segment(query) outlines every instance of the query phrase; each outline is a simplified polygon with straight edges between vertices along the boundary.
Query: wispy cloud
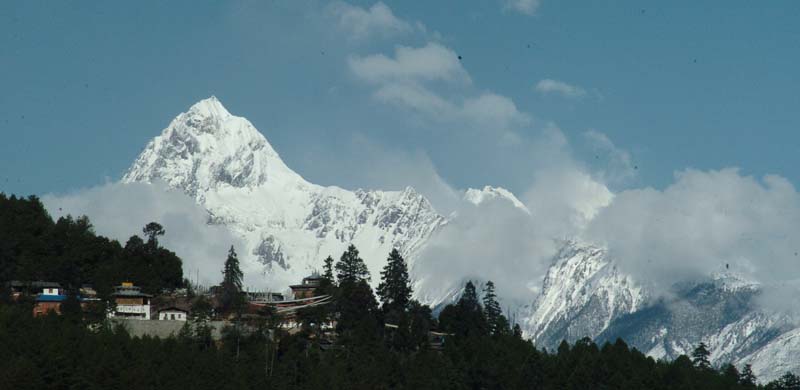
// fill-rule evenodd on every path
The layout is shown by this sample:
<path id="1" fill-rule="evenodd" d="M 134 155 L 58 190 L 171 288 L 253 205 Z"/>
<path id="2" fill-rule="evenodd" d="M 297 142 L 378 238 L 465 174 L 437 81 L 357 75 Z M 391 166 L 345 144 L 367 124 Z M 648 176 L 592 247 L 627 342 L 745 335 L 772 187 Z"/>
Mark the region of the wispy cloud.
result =
<path id="1" fill-rule="evenodd" d="M 530 123 L 530 115 L 520 111 L 512 99 L 492 92 L 471 93 L 465 90 L 460 90 L 448 96 L 437 91 L 435 83 L 441 83 L 453 87 L 469 87 L 472 83 L 471 77 L 462 65 L 458 56 L 453 50 L 435 42 L 430 42 L 423 47 L 397 47 L 393 57 L 377 54 L 360 57 L 355 55 L 349 59 L 349 66 L 352 72 L 357 78 L 376 85 L 375 97 L 382 101 L 404 107 L 423 114 L 435 121 L 462 122 L 470 127 L 480 127 L 486 130 L 494 129 L 505 133 L 515 126 L 524 125 Z"/>
<path id="2" fill-rule="evenodd" d="M 633 164 L 631 155 L 628 151 L 618 147 L 612 141 L 607 135 L 594 129 L 591 129 L 583 133 L 584 138 L 590 143 L 595 152 L 595 159 L 602 159 L 606 167 L 599 172 L 605 182 L 612 184 L 623 184 L 636 176 L 638 170 L 637 166 Z"/>
<path id="3" fill-rule="evenodd" d="M 542 79 L 536 85 L 534 89 L 544 94 L 556 94 L 568 98 L 581 98 L 587 95 L 587 91 L 578 86 L 572 85 L 558 80 L 550 79 Z"/>
<path id="4" fill-rule="evenodd" d="M 343 2 L 335 2 L 328 7 L 328 11 L 336 20 L 338 28 L 348 33 L 351 38 L 357 40 L 364 40 L 374 36 L 385 37 L 403 34 L 410 33 L 416 30 L 424 31 L 425 29 L 421 23 L 412 24 L 395 16 L 391 9 L 387 5 L 382 2 L 376 3 L 369 8 L 363 8 Z"/>
<path id="5" fill-rule="evenodd" d="M 534 140 L 526 145 L 526 150 L 542 160 L 532 164 L 529 174 L 530 185 L 520 199 L 526 207 L 521 208 L 501 197 L 491 198 L 477 205 L 464 202 L 456 210 L 455 217 L 430 241 L 415 264 L 413 272 L 421 298 L 435 297 L 460 286 L 465 278 L 494 281 L 507 304 L 521 303 L 529 304 L 541 286 L 545 274 L 559 248 L 559 239 L 575 237 L 613 198 L 611 191 L 591 175 L 573 158 L 568 141 L 560 129 L 551 125 Z"/>
<path id="6" fill-rule="evenodd" d="M 540 6 L 541 4 L 540 0 L 504 0 L 505 8 L 528 15 L 534 15 Z"/>
<path id="7" fill-rule="evenodd" d="M 424 46 L 416 48 L 403 46 L 397 46 L 393 58 L 380 54 L 369 55 L 364 57 L 354 56 L 349 58 L 350 69 L 358 77 L 367 81 L 382 84 L 400 81 L 411 82 L 440 80 L 448 82 L 464 83 L 469 84 L 471 80 L 467 72 L 462 66 L 456 53 L 450 49 L 440 44 L 431 42 Z"/>

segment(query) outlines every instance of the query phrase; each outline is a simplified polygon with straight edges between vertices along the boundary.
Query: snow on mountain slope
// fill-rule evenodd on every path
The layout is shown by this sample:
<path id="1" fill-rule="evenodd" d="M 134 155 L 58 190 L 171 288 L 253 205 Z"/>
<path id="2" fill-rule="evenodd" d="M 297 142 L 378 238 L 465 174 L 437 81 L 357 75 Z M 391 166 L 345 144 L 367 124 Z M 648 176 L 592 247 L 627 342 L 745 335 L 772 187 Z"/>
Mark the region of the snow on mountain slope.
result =
<path id="1" fill-rule="evenodd" d="M 743 359 L 737 362 L 740 366 L 746 364 L 752 364 L 753 372 L 763 381 L 768 381 L 779 377 L 787 372 L 792 372 L 797 373 L 800 368 L 800 328 L 796 328 L 781 335 Z"/>
<path id="2" fill-rule="evenodd" d="M 740 367 L 756 360 L 753 356 L 761 351 L 770 351 L 776 354 L 771 358 L 774 365 L 795 370 L 800 369 L 800 350 L 783 350 L 775 345 L 785 345 L 780 341 L 795 331 L 795 327 L 784 315 L 762 311 L 754 302 L 760 291 L 760 286 L 732 273 L 716 273 L 704 281 L 690 282 L 675 286 L 674 296 L 662 298 L 643 306 L 639 310 L 614 319 L 596 339 L 600 342 L 612 341 L 620 337 L 637 348 L 656 358 L 673 359 L 683 354 L 688 356 L 701 341 L 709 346 L 712 364 L 719 366 L 726 363 L 733 363 Z M 778 377 L 766 367 L 753 364 L 755 375 L 767 381 Z"/>
<path id="3" fill-rule="evenodd" d="M 719 365 L 731 362 L 740 367 L 752 363 L 755 374 L 765 381 L 773 380 L 787 371 L 800 371 L 800 334 L 797 327 L 783 315 L 763 311 L 755 303 L 755 298 L 760 292 L 760 285 L 732 272 L 718 272 L 701 281 L 688 282 L 676 287 L 675 297 L 656 299 L 643 287 L 617 269 L 609 258 L 605 249 L 576 241 L 567 241 L 555 258 L 546 276 L 539 295 L 530 306 L 520 309 L 521 324 L 526 335 L 540 347 L 555 349 L 562 340 L 573 342 L 584 337 L 590 337 L 601 343 L 621 337 L 630 345 L 656 358 L 674 359 L 682 354 L 690 354 L 701 340 L 710 347 L 712 364 Z"/>
<path id="4" fill-rule="evenodd" d="M 350 191 L 336 187 L 323 187 L 308 182 L 288 167 L 264 137 L 247 119 L 231 115 L 214 96 L 194 104 L 188 111 L 177 116 L 162 133 L 151 141 L 123 177 L 122 182 L 146 182 L 161 181 L 190 195 L 209 212 L 209 223 L 224 225 L 243 238 L 247 247 L 238 249 L 249 270 L 261 270 L 269 288 L 282 289 L 320 268 L 326 255 L 338 257 L 351 242 L 358 247 L 372 274 L 377 276 L 390 250 L 396 247 L 413 262 L 414 253 L 444 221 L 425 198 L 409 187 L 401 191 Z"/>
<path id="5" fill-rule="evenodd" d="M 619 271 L 606 257 L 606 252 L 601 248 L 569 240 L 555 257 L 554 263 L 545 277 L 541 292 L 532 305 L 523 312 L 524 319 L 523 326 L 525 333 L 538 345 L 555 348 L 561 340 L 573 341 L 585 337 L 594 338 L 607 328 L 610 322 L 624 314 L 632 313 L 639 309 L 646 299 L 646 293 L 628 277 L 623 275 Z"/>
<path id="6" fill-rule="evenodd" d="M 389 251 L 396 246 L 406 257 L 413 271 L 420 252 L 449 222 L 435 211 L 427 200 L 410 187 L 400 191 L 349 191 L 335 186 L 325 187 L 310 183 L 288 167 L 262 134 L 247 119 L 230 114 L 215 97 L 199 102 L 175 118 L 163 132 L 149 143 L 124 176 L 122 182 L 149 182 L 160 181 L 193 197 L 208 213 L 208 223 L 224 226 L 243 239 L 245 247 L 238 249 L 245 271 L 263 275 L 264 287 L 280 290 L 321 267 L 324 256 L 338 257 L 350 242 L 358 247 L 376 282 Z M 542 287 L 530 299 L 531 304 L 512 311 L 526 333 L 539 347 L 555 348 L 562 339 L 572 341 L 589 336 L 600 342 L 621 336 L 632 345 L 656 357 L 672 358 L 690 351 L 701 339 L 710 345 L 714 362 L 752 363 L 756 374 L 767 381 L 790 369 L 800 370 L 800 330 L 779 316 L 764 313 L 750 304 L 759 287 L 748 280 L 729 273 L 714 274 L 709 281 L 685 285 L 680 299 L 654 301 L 649 293 L 617 268 L 604 248 L 573 240 L 564 242 L 545 275 L 522 275 Z M 465 275 L 450 275 L 450 283 L 442 283 L 442 275 L 415 275 L 416 299 L 438 307 L 456 300 L 461 292 Z M 504 188 L 467 189 L 462 200 L 477 207 L 488 207 L 489 215 L 498 210 L 516 210 L 525 218 L 537 218 L 522 202 Z M 466 223 L 462 215 L 454 214 L 451 222 Z M 437 258 L 432 261 L 458 261 Z"/>

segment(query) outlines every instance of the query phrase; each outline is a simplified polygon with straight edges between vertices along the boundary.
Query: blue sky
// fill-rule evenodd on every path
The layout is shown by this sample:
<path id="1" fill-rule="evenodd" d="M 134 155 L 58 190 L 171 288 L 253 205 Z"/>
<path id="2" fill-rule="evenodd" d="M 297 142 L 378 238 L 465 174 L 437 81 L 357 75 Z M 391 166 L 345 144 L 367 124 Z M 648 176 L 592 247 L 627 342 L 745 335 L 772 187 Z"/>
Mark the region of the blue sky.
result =
<path id="1" fill-rule="evenodd" d="M 455 189 L 497 184 L 522 193 L 532 184 L 531 172 L 561 157 L 549 155 L 548 139 L 558 134 L 569 160 L 606 179 L 612 189 L 670 186 L 674 172 L 689 168 L 704 170 L 739 167 L 744 175 L 778 174 L 796 185 L 800 180 L 800 126 L 797 65 L 800 61 L 800 2 L 673 2 L 631 1 L 608 2 L 482 0 L 478 1 L 329 3 L 316 1 L 224 2 L 187 1 L 107 3 L 19 1 L 0 2 L 0 167 L 0 192 L 23 194 L 61 193 L 117 180 L 151 138 L 195 101 L 215 94 L 232 113 L 247 117 L 263 132 L 289 165 L 313 182 L 351 187 L 394 187 L 421 180 L 411 176 L 428 167 Z M 416 59 L 429 64 L 415 74 Z M 400 60 L 404 47 L 412 63 Z M 437 99 L 434 109 L 423 97 Z"/>

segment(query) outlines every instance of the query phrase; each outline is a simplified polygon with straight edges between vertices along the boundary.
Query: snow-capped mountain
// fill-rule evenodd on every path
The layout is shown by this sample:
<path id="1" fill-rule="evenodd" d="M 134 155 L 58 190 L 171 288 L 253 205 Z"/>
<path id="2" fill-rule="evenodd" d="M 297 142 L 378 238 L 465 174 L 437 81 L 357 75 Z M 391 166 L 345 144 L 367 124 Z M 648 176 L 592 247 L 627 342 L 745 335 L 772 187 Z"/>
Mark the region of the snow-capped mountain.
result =
<path id="1" fill-rule="evenodd" d="M 647 301 L 646 293 L 631 278 L 624 275 L 607 259 L 605 249 L 572 241 L 567 241 L 555 257 L 555 261 L 546 275 L 541 292 L 534 302 L 523 315 L 525 332 L 536 344 L 554 347 L 562 340 L 574 341 L 584 337 L 594 338 L 606 329 L 612 321 L 623 315 L 635 312 Z"/>
<path id="2" fill-rule="evenodd" d="M 628 276 L 623 275 L 613 263 L 605 249 L 575 241 L 568 241 L 554 259 L 545 279 L 542 290 L 531 306 L 522 309 L 522 324 L 526 334 L 539 346 L 554 350 L 563 339 L 572 342 L 584 337 L 590 337 L 599 343 L 608 342 L 621 338 L 634 347 L 655 358 L 673 359 L 682 354 L 689 354 L 701 341 L 706 343 L 712 352 L 711 361 L 717 365 L 732 363 L 741 368 L 746 364 L 751 364 L 756 375 L 763 381 L 775 379 L 787 371 L 800 371 L 800 332 L 797 326 L 784 315 L 764 311 L 754 301 L 761 290 L 758 284 L 732 272 L 718 272 L 703 280 L 679 284 L 669 298 L 657 297 Z"/>
<path id="3" fill-rule="evenodd" d="M 433 208 L 427 200 L 410 187 L 400 191 L 350 191 L 336 187 L 323 187 L 308 182 L 287 166 L 265 138 L 247 119 L 230 114 L 214 96 L 194 104 L 188 111 L 177 116 L 162 133 L 151 141 L 123 177 L 122 182 L 146 182 L 161 181 L 191 196 L 209 212 L 209 223 L 225 225 L 244 240 L 246 248 L 239 248 L 244 262 L 258 262 L 259 268 L 250 263 L 250 269 L 261 269 L 270 288 L 280 289 L 298 281 L 314 270 L 319 270 L 323 259 L 329 255 L 336 257 L 351 243 L 357 246 L 373 275 L 377 275 L 392 248 L 397 248 L 410 259 L 419 248 L 445 221 Z"/>
<path id="4" fill-rule="evenodd" d="M 208 212 L 208 223 L 224 226 L 243 240 L 245 248 L 237 248 L 244 267 L 262 274 L 268 287 L 279 291 L 319 268 L 327 255 L 338 257 L 351 242 L 358 247 L 373 276 L 378 275 L 391 248 L 399 248 L 414 269 L 419 255 L 448 223 L 465 223 L 456 212 L 447 219 L 439 215 L 425 198 L 410 187 L 400 191 L 348 190 L 311 184 L 287 166 L 265 138 L 247 119 L 230 114 L 214 96 L 199 102 L 173 120 L 160 135 L 151 140 L 124 176 L 122 182 L 162 182 L 187 194 Z M 709 344 L 715 363 L 753 364 L 754 372 L 764 380 L 773 379 L 788 370 L 800 370 L 800 330 L 785 318 L 759 310 L 752 300 L 759 294 L 759 286 L 731 273 L 720 273 L 705 280 L 676 287 L 676 293 L 669 300 L 656 297 L 615 265 L 606 248 L 572 239 L 561 242 L 548 270 L 541 275 L 529 275 L 542 286 L 527 301 L 531 303 L 513 310 L 526 335 L 539 346 L 554 349 L 563 338 L 571 342 L 587 336 L 601 342 L 619 337 L 655 357 L 673 358 L 689 351 L 702 340 Z M 437 275 L 416 275 L 415 290 L 420 301 L 440 307 L 459 298 L 465 275 L 455 275 L 443 284 Z M 501 205 L 529 219 L 537 217 L 508 190 L 489 187 L 466 190 L 463 201 L 477 208 Z M 420 288 L 426 276 L 433 279 L 436 288 Z"/>

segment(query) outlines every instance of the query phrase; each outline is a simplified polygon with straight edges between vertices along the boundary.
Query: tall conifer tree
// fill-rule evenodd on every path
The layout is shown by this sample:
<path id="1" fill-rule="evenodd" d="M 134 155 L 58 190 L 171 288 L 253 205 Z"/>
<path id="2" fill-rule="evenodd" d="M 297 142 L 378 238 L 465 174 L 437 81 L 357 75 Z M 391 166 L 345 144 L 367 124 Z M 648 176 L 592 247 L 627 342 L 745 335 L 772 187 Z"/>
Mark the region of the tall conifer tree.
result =
<path id="1" fill-rule="evenodd" d="M 484 288 L 483 305 L 490 333 L 496 334 L 504 329 L 500 328 L 505 325 L 506 321 L 503 317 L 501 308 L 496 298 L 495 287 L 494 283 L 488 280 Z"/>
<path id="2" fill-rule="evenodd" d="M 377 288 L 377 294 L 381 299 L 383 311 L 387 313 L 393 311 L 400 313 L 406 312 L 412 293 L 408 272 L 407 264 L 397 249 L 393 249 L 390 254 L 384 267 L 381 273 L 381 282 Z"/>
<path id="3" fill-rule="evenodd" d="M 710 352 L 704 342 L 700 342 L 698 346 L 694 350 L 692 353 L 692 361 L 695 366 L 702 369 L 710 369 L 711 365 L 709 360 Z"/>
<path id="4" fill-rule="evenodd" d="M 337 273 L 337 278 L 340 284 L 354 283 L 360 281 L 370 281 L 370 275 L 367 267 L 363 260 L 360 257 L 357 248 L 351 244 L 345 252 L 341 256 L 339 261 L 334 265 Z"/>
<path id="5" fill-rule="evenodd" d="M 752 364 L 746 364 L 740 374 L 739 379 L 739 384 L 746 388 L 752 388 L 756 387 L 757 383 L 757 379 L 755 375 L 752 370 Z"/>
<path id="6" fill-rule="evenodd" d="M 466 309 L 471 310 L 479 310 L 480 308 L 477 292 L 475 287 L 472 281 L 468 281 L 465 285 L 463 294 L 458 303 L 458 304 Z"/>
<path id="7" fill-rule="evenodd" d="M 334 261 L 332 257 L 328 256 L 324 261 L 323 272 L 323 277 L 329 284 L 333 284 L 334 282 L 333 265 Z"/>
<path id="8" fill-rule="evenodd" d="M 229 251 L 228 256 L 224 264 L 223 273 L 223 280 L 221 284 L 222 294 L 222 305 L 224 310 L 236 309 L 241 302 L 241 294 L 243 287 L 243 274 L 240 268 L 238 257 L 232 245 Z"/>

